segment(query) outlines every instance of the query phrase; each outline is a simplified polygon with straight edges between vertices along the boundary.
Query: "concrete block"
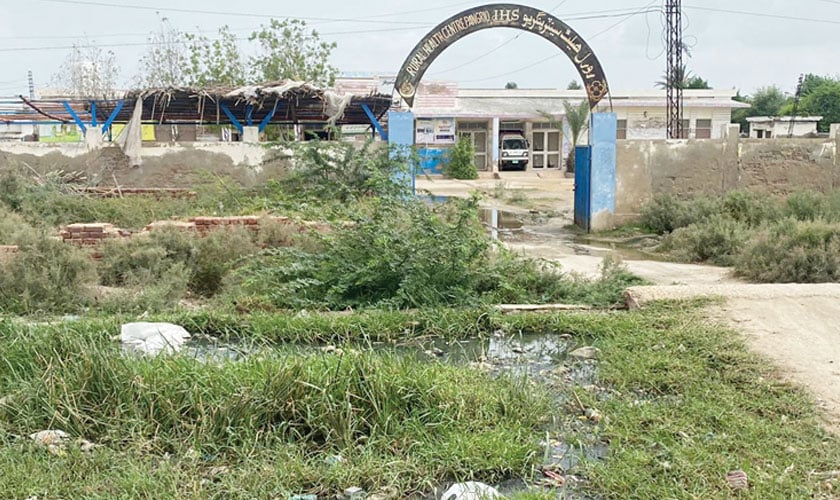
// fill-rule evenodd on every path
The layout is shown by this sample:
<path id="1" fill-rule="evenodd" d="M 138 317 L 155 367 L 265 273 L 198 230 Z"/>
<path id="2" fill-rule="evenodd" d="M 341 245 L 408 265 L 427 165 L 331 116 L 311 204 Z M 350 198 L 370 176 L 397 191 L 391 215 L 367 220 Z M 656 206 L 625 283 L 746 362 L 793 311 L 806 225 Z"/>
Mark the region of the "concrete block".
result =
<path id="1" fill-rule="evenodd" d="M 242 142 L 247 143 L 260 143 L 260 138 L 259 127 L 253 126 L 243 126 Z"/>

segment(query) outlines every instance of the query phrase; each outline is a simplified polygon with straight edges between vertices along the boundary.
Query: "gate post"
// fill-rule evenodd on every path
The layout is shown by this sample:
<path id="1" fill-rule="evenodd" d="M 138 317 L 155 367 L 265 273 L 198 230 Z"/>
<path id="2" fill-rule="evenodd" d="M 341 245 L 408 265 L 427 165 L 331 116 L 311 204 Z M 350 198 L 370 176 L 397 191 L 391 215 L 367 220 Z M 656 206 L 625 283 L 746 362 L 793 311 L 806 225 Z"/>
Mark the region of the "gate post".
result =
<path id="1" fill-rule="evenodd" d="M 613 229 L 616 206 L 616 172 L 617 150 L 617 115 L 613 113 L 592 113 L 590 127 L 591 161 L 590 230 L 595 231 L 601 231 Z"/>
<path id="2" fill-rule="evenodd" d="M 574 211 L 574 224 L 589 233 L 591 226 L 591 183 L 592 179 L 591 172 L 592 168 L 591 161 L 592 150 L 590 145 L 578 145 L 572 153 L 575 157 Z"/>
<path id="3" fill-rule="evenodd" d="M 412 112 L 388 111 L 388 140 L 392 157 L 400 155 L 409 155 L 410 159 L 411 149 L 414 145 L 415 129 L 415 118 Z M 408 161 L 412 171 L 395 174 L 395 180 L 410 187 L 412 195 L 416 193 L 415 187 L 416 183 L 416 167 L 412 161 Z"/>

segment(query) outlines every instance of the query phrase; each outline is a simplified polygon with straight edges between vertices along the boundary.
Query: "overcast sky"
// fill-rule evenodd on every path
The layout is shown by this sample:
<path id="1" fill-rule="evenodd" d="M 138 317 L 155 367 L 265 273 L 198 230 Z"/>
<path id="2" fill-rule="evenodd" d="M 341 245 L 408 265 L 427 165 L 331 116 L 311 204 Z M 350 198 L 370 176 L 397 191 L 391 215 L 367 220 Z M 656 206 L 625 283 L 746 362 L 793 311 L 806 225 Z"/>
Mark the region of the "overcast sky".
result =
<path id="1" fill-rule="evenodd" d="M 319 0 L 315 1 L 259 0 L 232 2 L 228 0 L 0 0 L 0 96 L 26 92 L 26 71 L 33 70 L 37 86 L 46 86 L 68 53 L 66 46 L 85 36 L 114 51 L 120 66 L 122 84 L 134 78 L 148 33 L 159 26 L 159 16 L 166 16 L 175 27 L 190 32 L 205 31 L 208 36 L 225 23 L 244 39 L 269 18 L 297 17 L 306 19 L 327 40 L 338 42 L 331 61 L 344 73 L 395 74 L 415 44 L 435 25 L 463 9 L 491 2 L 427 0 Z M 775 84 L 791 92 L 800 72 L 836 76 L 840 71 L 837 49 L 840 44 L 840 0 L 684 0 L 684 38 L 693 51 L 687 65 L 692 72 L 707 79 L 714 88 L 737 88 L 747 94 L 762 86 Z M 594 49 L 614 90 L 650 89 L 664 72 L 665 62 L 662 34 L 664 0 L 601 0 L 532 0 L 522 3 L 550 11 L 579 32 Z M 499 88 L 513 80 L 522 88 L 564 88 L 570 80 L 578 78 L 573 66 L 552 44 L 533 34 L 507 29 L 489 29 L 464 38 L 445 51 L 426 73 L 425 80 L 453 80 L 465 87 Z M 714 11 L 718 8 L 742 13 Z M 207 12 L 186 12 L 197 9 Z"/>

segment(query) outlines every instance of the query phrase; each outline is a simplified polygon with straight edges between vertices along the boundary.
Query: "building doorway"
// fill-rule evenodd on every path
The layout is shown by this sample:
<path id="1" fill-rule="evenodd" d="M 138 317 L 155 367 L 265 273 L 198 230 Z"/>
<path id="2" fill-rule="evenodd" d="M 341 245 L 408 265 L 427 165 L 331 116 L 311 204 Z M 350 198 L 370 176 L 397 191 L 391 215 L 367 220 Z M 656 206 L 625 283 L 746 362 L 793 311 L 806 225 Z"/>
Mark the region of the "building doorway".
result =
<path id="1" fill-rule="evenodd" d="M 551 128 L 551 124 L 548 123 L 534 124 L 533 137 L 532 168 L 538 169 L 553 168 L 559 168 L 562 164 L 562 132 L 556 128 Z"/>

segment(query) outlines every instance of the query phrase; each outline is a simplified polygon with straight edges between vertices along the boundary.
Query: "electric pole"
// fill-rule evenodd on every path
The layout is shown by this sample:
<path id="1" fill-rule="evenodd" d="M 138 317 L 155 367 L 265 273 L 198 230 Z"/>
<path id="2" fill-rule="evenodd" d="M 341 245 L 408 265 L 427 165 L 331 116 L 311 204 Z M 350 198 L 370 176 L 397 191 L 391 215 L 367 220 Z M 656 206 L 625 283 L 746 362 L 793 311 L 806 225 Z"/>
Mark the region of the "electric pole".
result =
<path id="1" fill-rule="evenodd" d="M 668 121 L 667 122 L 667 132 L 668 138 L 677 139 L 684 137 L 683 122 L 683 88 L 685 76 L 683 61 L 683 49 L 681 11 L 681 0 L 666 0 L 667 57 L 666 84 Z"/>

